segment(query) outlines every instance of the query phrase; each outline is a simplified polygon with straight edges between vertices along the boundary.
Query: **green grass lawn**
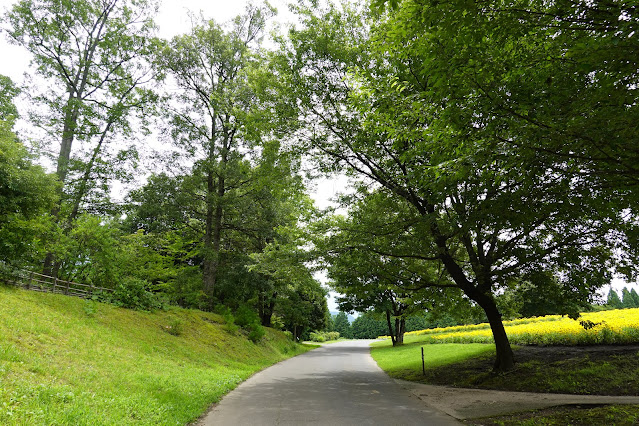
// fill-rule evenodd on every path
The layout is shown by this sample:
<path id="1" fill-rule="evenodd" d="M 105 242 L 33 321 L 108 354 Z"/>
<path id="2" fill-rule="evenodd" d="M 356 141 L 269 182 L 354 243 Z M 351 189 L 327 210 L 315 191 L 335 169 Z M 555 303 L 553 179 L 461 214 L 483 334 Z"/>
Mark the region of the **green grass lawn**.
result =
<path id="1" fill-rule="evenodd" d="M 381 368 L 392 377 L 407 380 L 419 380 L 423 377 L 422 370 L 421 348 L 424 347 L 424 362 L 426 370 L 455 363 L 478 356 L 494 354 L 494 345 L 480 344 L 423 344 L 418 341 L 410 341 L 414 339 L 407 339 L 404 345 L 393 348 L 391 342 L 387 340 L 373 343 L 372 356 Z"/>
<path id="2" fill-rule="evenodd" d="M 431 344 L 420 341 L 420 336 L 406 336 L 405 345 L 393 348 L 390 341 L 374 342 L 371 353 L 377 364 L 392 377 L 430 384 L 474 388 L 516 391 L 572 393 L 577 394 L 639 395 L 639 352 L 635 346 L 595 347 L 514 347 L 515 357 L 519 362 L 514 370 L 505 374 L 493 374 L 491 370 L 494 354 L 494 344 Z M 563 407 L 485 419 L 469 420 L 464 423 L 475 425 L 538 425 L 637 424 L 639 420 L 639 405 L 612 405 L 601 407 Z M 422 374 L 421 347 L 424 347 L 426 374 Z"/>
<path id="3" fill-rule="evenodd" d="M 220 316 L 193 310 L 174 309 L 153 313 L 139 312 L 65 296 L 33 292 L 0 286 L 0 425 L 52 424 L 86 425 L 119 424 L 180 425 L 195 420 L 223 395 L 255 372 L 278 361 L 311 349 L 293 343 L 282 334 L 270 329 L 261 343 L 255 345 L 241 333 L 231 334 L 227 332 Z"/>

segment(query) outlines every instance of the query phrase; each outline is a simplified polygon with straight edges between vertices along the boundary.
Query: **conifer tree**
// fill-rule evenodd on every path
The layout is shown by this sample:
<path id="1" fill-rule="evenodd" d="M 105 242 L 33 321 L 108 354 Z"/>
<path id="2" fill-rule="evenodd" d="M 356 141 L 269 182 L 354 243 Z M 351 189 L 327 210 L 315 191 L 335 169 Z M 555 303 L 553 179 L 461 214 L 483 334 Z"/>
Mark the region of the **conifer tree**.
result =
<path id="1" fill-rule="evenodd" d="M 622 307 L 622 302 L 617 293 L 613 288 L 611 288 L 608 294 L 607 300 L 606 304 L 612 308 L 617 309 L 618 309 Z"/>

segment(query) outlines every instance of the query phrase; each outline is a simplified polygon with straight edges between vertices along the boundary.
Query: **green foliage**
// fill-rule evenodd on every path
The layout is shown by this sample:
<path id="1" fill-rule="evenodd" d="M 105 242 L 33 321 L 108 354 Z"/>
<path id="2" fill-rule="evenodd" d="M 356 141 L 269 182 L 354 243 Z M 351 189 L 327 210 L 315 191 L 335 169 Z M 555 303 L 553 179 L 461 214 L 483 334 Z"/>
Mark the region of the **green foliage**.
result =
<path id="1" fill-rule="evenodd" d="M 146 281 L 128 276 L 116 285 L 112 293 L 107 292 L 103 293 L 100 299 L 116 306 L 131 309 L 147 311 L 152 311 L 166 308 L 163 302 L 156 294 L 152 293 L 147 290 L 148 284 Z"/>
<path id="2" fill-rule="evenodd" d="M 334 331 L 338 332 L 342 337 L 347 338 L 353 338 L 350 321 L 349 323 L 346 313 L 341 311 L 336 315 L 334 317 Z"/>
<path id="3" fill-rule="evenodd" d="M 635 297 L 637 294 L 633 287 L 633 289 L 631 290 L 635 291 L 635 294 L 633 295 L 630 290 L 628 290 L 626 286 L 622 289 L 621 306 L 623 308 L 634 308 L 639 307 L 639 304 L 637 304 L 637 298 Z"/>
<path id="4" fill-rule="evenodd" d="M 265 328 L 258 323 L 253 323 L 251 326 L 250 331 L 248 335 L 248 339 L 252 341 L 253 343 L 257 343 L 262 340 L 263 337 L 265 336 L 266 332 Z"/>
<path id="5" fill-rule="evenodd" d="M 242 305 L 235 313 L 235 323 L 243 328 L 248 328 L 254 324 L 259 323 L 259 318 L 256 312 L 252 309 L 246 305 Z"/>
<path id="6" fill-rule="evenodd" d="M 18 89 L 9 77 L 0 74 L 0 134 L 10 131 L 13 127 L 18 116 L 18 110 L 12 100 L 20 93 L 20 89 Z"/>
<path id="7" fill-rule="evenodd" d="M 351 325 L 352 331 L 352 337 L 356 339 L 375 339 L 380 336 L 388 335 L 388 329 L 385 321 L 378 318 L 374 318 L 370 313 L 366 313 L 358 316 Z"/>
<path id="8" fill-rule="evenodd" d="M 95 303 L 95 314 L 88 320 L 84 307 L 86 302 L 77 298 L 0 287 L 0 370 L 2 374 L 2 389 L 0 393 L 0 425 L 48 424 L 176 425 L 193 423 L 225 394 L 253 374 L 277 362 L 308 350 L 305 346 L 295 344 L 281 333 L 269 329 L 258 346 L 241 334 L 232 336 L 225 332 L 221 317 L 212 313 L 174 308 L 150 313 L 117 308 L 109 304 Z M 177 338 L 167 333 L 165 326 L 176 321 L 183 323 L 182 334 Z M 68 354 L 73 354 L 72 365 Z"/>
<path id="9" fill-rule="evenodd" d="M 21 266 L 28 262 L 34 262 L 42 253 L 44 249 L 43 241 L 39 237 L 44 234 L 49 226 L 50 218 L 44 214 L 53 206 L 55 199 L 56 185 L 52 176 L 46 174 L 42 167 L 34 165 L 26 149 L 9 129 L 11 124 L 0 120 L 0 261 L 14 264 Z"/>
<path id="10" fill-rule="evenodd" d="M 338 340 L 340 336 L 339 332 L 335 331 L 325 332 L 327 331 L 314 331 L 309 334 L 310 341 L 322 343 L 323 342 Z"/>
<path id="11" fill-rule="evenodd" d="M 184 330 L 184 326 L 182 320 L 176 317 L 170 317 L 167 322 L 168 323 L 162 327 L 168 333 L 175 336 L 179 336 L 183 334 Z"/>
<path id="12" fill-rule="evenodd" d="M 521 317 L 530 317 L 550 315 L 568 315 L 575 318 L 590 306 L 591 295 L 574 288 L 562 285 L 559 279 L 550 271 L 531 271 L 524 275 L 517 283 L 513 284 L 506 290 L 504 295 L 498 296 L 498 303 L 506 320 Z"/>
<path id="13" fill-rule="evenodd" d="M 265 336 L 265 329 L 260 323 L 259 317 L 255 311 L 246 305 L 242 305 L 235 313 L 234 318 L 234 322 L 244 330 L 248 331 L 248 337 L 252 342 L 257 343 Z"/>
<path id="14" fill-rule="evenodd" d="M 614 309 L 618 309 L 622 307 L 622 302 L 617 292 L 611 287 L 608 293 L 607 300 L 607 305 Z"/>
<path id="15" fill-rule="evenodd" d="M 235 318 L 233 314 L 231 309 L 227 306 L 221 304 L 217 304 L 215 308 L 215 312 L 222 316 L 224 321 L 225 326 L 224 327 L 227 332 L 231 335 L 236 335 L 240 327 L 235 324 Z"/>

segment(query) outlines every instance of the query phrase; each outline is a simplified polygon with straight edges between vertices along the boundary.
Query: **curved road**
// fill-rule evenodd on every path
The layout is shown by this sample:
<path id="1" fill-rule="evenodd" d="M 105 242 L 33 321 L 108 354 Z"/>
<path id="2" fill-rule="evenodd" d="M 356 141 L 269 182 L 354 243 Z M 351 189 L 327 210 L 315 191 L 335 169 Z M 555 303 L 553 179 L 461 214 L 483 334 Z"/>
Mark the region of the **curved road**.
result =
<path id="1" fill-rule="evenodd" d="M 199 424 L 204 425 L 295 425 L 317 424 L 338 425 L 460 425 L 456 420 L 426 405 L 387 376 L 376 364 L 370 355 L 368 346 L 371 341 L 348 341 L 328 345 L 279 363 L 254 375 L 226 396 Z"/>

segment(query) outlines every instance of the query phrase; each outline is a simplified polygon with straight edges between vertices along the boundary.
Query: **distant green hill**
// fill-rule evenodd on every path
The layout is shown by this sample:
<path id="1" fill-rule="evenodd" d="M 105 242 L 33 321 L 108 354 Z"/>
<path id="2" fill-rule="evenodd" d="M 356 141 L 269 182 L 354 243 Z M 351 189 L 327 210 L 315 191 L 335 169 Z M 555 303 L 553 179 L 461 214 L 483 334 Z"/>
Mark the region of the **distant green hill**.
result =
<path id="1" fill-rule="evenodd" d="M 67 296 L 33 292 L 0 286 L 0 425 L 32 425 L 41 424 L 74 425 L 130 424 L 167 425 L 185 424 L 196 419 L 224 394 L 255 372 L 274 363 L 310 349 L 293 343 L 282 333 L 269 329 L 261 342 L 255 345 L 241 332 L 226 326 L 222 317 L 211 313 L 176 308 L 156 313 L 139 312 Z"/>

